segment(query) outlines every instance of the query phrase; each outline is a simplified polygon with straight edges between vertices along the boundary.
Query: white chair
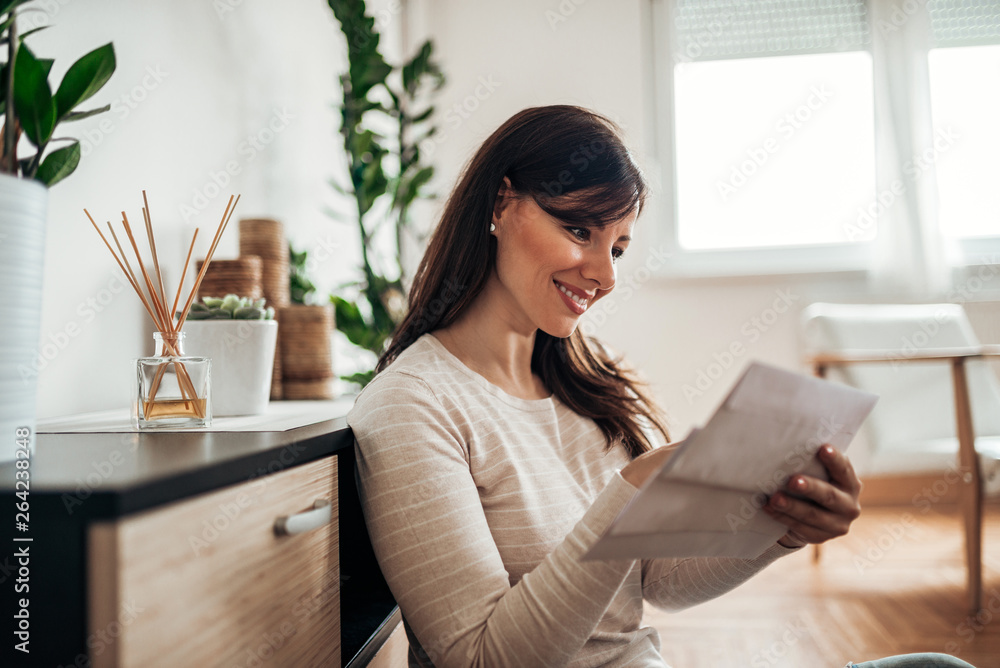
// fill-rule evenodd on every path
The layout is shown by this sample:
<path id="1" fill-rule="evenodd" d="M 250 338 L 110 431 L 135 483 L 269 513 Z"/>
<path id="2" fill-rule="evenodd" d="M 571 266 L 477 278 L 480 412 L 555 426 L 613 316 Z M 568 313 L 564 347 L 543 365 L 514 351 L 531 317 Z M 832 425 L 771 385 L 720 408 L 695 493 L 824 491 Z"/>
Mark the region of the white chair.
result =
<path id="1" fill-rule="evenodd" d="M 895 305 L 813 304 L 803 311 L 804 344 L 807 360 L 817 374 L 880 394 L 880 399 L 850 453 L 860 477 L 935 474 L 958 486 L 958 495 L 965 523 L 969 611 L 979 611 L 982 591 L 981 554 L 982 501 L 984 494 L 1000 494 L 1000 382 L 985 362 L 968 362 L 1000 354 L 1000 346 L 980 346 L 962 306 L 953 304 Z"/>

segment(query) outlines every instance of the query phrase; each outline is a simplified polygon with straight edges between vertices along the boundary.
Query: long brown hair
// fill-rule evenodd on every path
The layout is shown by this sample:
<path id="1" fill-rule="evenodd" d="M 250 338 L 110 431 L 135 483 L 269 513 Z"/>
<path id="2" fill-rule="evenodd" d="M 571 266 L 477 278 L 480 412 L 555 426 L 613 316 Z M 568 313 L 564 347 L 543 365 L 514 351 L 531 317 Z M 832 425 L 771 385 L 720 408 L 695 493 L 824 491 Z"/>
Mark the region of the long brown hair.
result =
<path id="1" fill-rule="evenodd" d="M 618 128 L 610 120 L 580 107 L 558 105 L 526 109 L 513 116 L 490 136 L 475 154 L 451 195 L 417 271 L 409 295 L 409 311 L 377 364 L 379 372 L 422 335 L 451 325 L 476 298 L 495 269 L 496 241 L 489 231 L 493 210 L 505 176 L 518 196 L 530 196 L 547 213 L 560 220 L 584 227 L 601 227 L 618 221 L 642 207 L 648 190 L 642 175 L 620 138 Z M 662 414 L 642 382 L 601 347 L 588 341 L 577 328 L 568 338 L 554 337 L 538 330 L 530 366 L 556 397 L 577 414 L 594 420 L 605 436 L 609 447 L 620 442 L 633 457 L 652 448 L 650 430 L 656 430 L 669 440 Z"/>

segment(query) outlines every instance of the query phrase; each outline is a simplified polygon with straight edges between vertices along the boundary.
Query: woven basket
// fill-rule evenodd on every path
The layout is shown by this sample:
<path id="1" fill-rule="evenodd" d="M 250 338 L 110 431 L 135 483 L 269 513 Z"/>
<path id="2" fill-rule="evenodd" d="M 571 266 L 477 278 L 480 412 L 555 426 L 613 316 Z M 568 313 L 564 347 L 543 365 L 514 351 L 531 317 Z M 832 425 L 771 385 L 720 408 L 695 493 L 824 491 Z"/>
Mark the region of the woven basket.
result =
<path id="1" fill-rule="evenodd" d="M 209 266 L 204 276 L 198 292 L 198 299 L 205 297 L 224 297 L 229 294 L 234 294 L 256 300 L 263 296 L 262 285 L 262 259 L 258 256 L 248 255 L 229 260 L 213 260 Z M 196 273 L 201 271 L 203 259 L 196 262 Z"/>
<path id="2" fill-rule="evenodd" d="M 290 302 L 289 271 L 289 250 L 282 223 L 276 219 L 242 219 L 239 223 L 239 250 L 241 256 L 258 256 L 262 259 L 261 280 L 262 296 L 267 300 L 267 304 L 277 309 L 288 306 Z M 278 341 L 272 374 L 271 399 L 282 399 L 284 395 L 282 384 L 283 377 L 280 351 L 282 346 L 283 328 L 279 326 Z"/>
<path id="3" fill-rule="evenodd" d="M 272 219 L 244 219 L 239 221 L 239 248 L 240 256 L 255 255 L 262 259 L 262 285 L 263 293 L 269 304 L 276 308 L 290 305 L 289 270 L 289 250 L 282 223 Z"/>
<path id="4" fill-rule="evenodd" d="M 277 309 L 277 317 L 279 321 L 283 393 L 285 399 L 328 399 L 334 397 L 334 378 L 332 348 L 332 338 L 334 322 L 332 305 L 293 305 Z"/>

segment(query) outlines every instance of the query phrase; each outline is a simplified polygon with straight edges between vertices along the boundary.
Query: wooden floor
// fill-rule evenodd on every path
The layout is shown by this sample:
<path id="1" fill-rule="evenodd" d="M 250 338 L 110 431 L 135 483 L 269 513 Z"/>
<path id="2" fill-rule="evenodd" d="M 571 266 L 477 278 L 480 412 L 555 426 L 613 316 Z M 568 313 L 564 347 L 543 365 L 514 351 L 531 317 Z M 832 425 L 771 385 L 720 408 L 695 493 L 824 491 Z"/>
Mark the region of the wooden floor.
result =
<path id="1" fill-rule="evenodd" d="M 819 565 L 812 562 L 811 547 L 780 560 L 740 588 L 716 600 L 679 613 L 666 613 L 647 606 L 646 621 L 660 630 L 663 657 L 675 668 L 765 668 L 841 668 L 850 660 L 857 662 L 894 654 L 925 651 L 952 653 L 980 668 L 1000 668 L 1000 506 L 988 504 L 984 532 L 984 599 L 978 619 L 966 613 L 963 535 L 957 515 L 936 507 L 866 508 L 849 535 L 826 544 Z"/>

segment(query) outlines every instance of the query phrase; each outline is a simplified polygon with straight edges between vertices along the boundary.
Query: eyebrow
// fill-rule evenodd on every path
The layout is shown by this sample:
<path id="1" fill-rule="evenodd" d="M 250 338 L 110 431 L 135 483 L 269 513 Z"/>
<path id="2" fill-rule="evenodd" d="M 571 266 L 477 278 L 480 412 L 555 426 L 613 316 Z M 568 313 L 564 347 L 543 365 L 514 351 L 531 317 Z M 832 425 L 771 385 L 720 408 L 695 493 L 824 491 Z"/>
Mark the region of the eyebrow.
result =
<path id="1" fill-rule="evenodd" d="M 629 242 L 632 240 L 631 236 L 627 235 L 623 235 L 618 238 L 619 243 L 620 242 Z"/>

